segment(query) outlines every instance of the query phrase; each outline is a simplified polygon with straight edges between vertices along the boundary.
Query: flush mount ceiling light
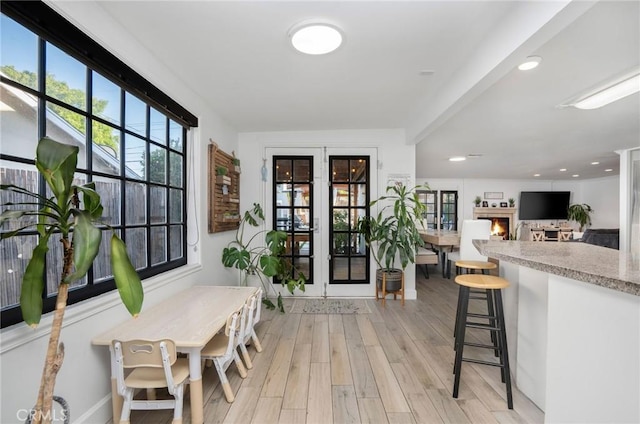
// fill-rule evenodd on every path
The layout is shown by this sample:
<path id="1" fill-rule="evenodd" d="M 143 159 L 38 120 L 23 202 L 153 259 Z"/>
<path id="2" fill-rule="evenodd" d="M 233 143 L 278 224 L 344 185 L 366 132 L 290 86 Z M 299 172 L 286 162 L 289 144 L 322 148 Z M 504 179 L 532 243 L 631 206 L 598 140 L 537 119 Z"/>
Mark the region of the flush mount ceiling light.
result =
<path id="1" fill-rule="evenodd" d="M 303 53 L 313 55 L 320 55 L 329 53 L 337 49 L 342 44 L 343 38 L 341 31 L 334 25 L 325 22 L 313 21 L 304 21 L 294 26 L 288 33 L 292 44 L 295 49 Z"/>
<path id="2" fill-rule="evenodd" d="M 530 56 L 526 58 L 525 62 L 521 63 L 518 67 L 519 70 L 525 71 L 530 70 L 535 68 L 541 63 L 542 59 L 541 57 L 537 56 Z"/>
<path id="3" fill-rule="evenodd" d="M 462 156 L 457 156 L 449 158 L 449 161 L 455 162 L 464 161 L 466 160 L 466 157 Z"/>

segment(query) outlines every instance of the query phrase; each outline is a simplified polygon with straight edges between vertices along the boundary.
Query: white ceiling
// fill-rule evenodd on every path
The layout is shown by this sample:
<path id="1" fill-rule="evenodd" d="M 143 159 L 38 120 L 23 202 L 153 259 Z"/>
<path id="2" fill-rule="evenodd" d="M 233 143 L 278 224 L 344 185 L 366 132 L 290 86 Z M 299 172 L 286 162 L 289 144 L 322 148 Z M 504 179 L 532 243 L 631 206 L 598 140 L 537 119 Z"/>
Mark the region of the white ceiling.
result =
<path id="1" fill-rule="evenodd" d="M 112 1 L 99 4 L 216 110 L 238 132 L 341 129 L 406 128 L 408 143 L 417 143 L 416 164 L 418 178 L 532 178 L 538 172 L 541 179 L 571 179 L 574 173 L 581 179 L 602 177 L 619 173 L 617 150 L 640 146 L 640 95 L 634 95 L 597 110 L 560 109 L 555 106 L 640 65 L 640 1 L 567 2 L 487 1 L 317 1 L 280 2 L 270 1 Z M 286 32 L 295 24 L 313 17 L 330 21 L 345 31 L 346 43 L 335 52 L 321 56 L 306 56 L 291 49 Z M 526 73 L 515 69 L 529 54 L 543 57 L 540 67 Z M 448 156 L 482 155 L 460 163 L 448 162 Z M 420 75 L 423 70 L 434 70 L 433 75 Z"/>

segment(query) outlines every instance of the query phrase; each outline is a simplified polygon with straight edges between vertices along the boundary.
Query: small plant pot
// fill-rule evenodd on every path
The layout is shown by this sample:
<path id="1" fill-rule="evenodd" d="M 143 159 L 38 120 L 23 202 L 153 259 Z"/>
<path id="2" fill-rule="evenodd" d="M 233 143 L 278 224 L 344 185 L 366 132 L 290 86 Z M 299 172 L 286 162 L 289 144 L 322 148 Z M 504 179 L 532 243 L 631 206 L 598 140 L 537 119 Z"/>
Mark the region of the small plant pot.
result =
<path id="1" fill-rule="evenodd" d="M 382 290 L 383 275 L 386 275 L 385 286 L 385 292 L 393 292 L 401 290 L 402 286 L 402 282 L 403 272 L 401 269 L 394 269 L 389 270 L 377 269 L 376 274 L 376 283 L 379 290 Z"/>

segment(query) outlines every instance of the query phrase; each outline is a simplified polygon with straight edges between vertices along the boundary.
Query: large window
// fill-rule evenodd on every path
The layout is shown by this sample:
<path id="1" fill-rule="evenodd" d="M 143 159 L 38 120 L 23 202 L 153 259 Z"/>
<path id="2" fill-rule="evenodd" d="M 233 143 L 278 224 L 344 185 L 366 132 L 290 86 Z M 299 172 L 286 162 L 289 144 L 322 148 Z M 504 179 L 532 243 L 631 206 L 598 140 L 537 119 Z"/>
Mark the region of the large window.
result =
<path id="1" fill-rule="evenodd" d="M 125 241 L 134 265 L 143 279 L 186 264 L 186 136 L 188 127 L 197 125 L 197 120 L 179 119 L 183 111 L 173 100 L 161 108 L 156 100 L 165 96 L 134 72 L 98 46 L 43 4 L 28 2 L 30 19 L 23 19 L 21 2 L 3 2 L 1 20 L 0 105 L 1 133 L 0 168 L 2 184 L 13 184 L 50 196 L 34 165 L 35 150 L 39 137 L 48 136 L 61 142 L 78 146 L 80 151 L 75 179 L 77 184 L 94 181 L 104 206 L 104 219 Z M 22 231 L 20 235 L 0 242 L 2 328 L 22 321 L 18 305 L 22 277 L 38 238 L 36 231 Z M 110 230 L 105 225 L 101 252 L 86 277 L 74 283 L 69 293 L 69 303 L 74 303 L 114 289 L 108 249 Z M 49 246 L 44 302 L 45 313 L 53 310 L 60 276 L 61 246 L 53 236 Z M 77 49 L 89 51 L 88 57 L 105 59 L 98 66 L 90 60 L 78 60 Z M 25 201 L 19 197 L 2 191 L 0 203 Z M 55 28 L 68 37 L 67 41 L 47 36 L 47 28 Z M 23 227 L 24 221 L 1 229 L 6 231 Z M 136 88 L 131 82 L 141 82 L 145 87 Z M 111 76 L 127 73 L 120 81 Z M 79 47 L 78 40 L 86 43 Z"/>

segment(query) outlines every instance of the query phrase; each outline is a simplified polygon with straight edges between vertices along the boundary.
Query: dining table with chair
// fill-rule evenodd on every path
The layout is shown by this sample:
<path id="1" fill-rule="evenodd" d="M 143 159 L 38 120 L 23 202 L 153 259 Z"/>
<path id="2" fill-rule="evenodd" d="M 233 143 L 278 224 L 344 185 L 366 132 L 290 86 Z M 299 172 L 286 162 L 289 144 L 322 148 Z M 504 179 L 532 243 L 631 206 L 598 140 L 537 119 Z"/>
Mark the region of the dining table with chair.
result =
<path id="1" fill-rule="evenodd" d="M 441 258 L 443 279 L 446 277 L 447 254 L 460 245 L 460 232 L 453 230 L 431 229 L 424 230 L 420 230 L 419 232 L 422 239 L 426 244 L 430 244 L 435 250 L 437 250 Z"/>
<path id="2" fill-rule="evenodd" d="M 203 424 L 203 396 L 201 351 L 215 335 L 225 328 L 229 316 L 243 306 L 259 289 L 255 287 L 223 286 L 192 286 L 143 311 L 135 318 L 129 319 L 92 339 L 92 345 L 109 347 L 111 356 L 111 376 L 113 419 L 116 423 L 122 411 L 123 398 L 118 395 L 116 379 L 117 371 L 113 346 L 113 340 L 155 340 L 168 339 L 173 341 L 179 353 L 187 354 L 189 365 L 190 402 L 191 410 L 191 422 L 195 424 Z"/>

